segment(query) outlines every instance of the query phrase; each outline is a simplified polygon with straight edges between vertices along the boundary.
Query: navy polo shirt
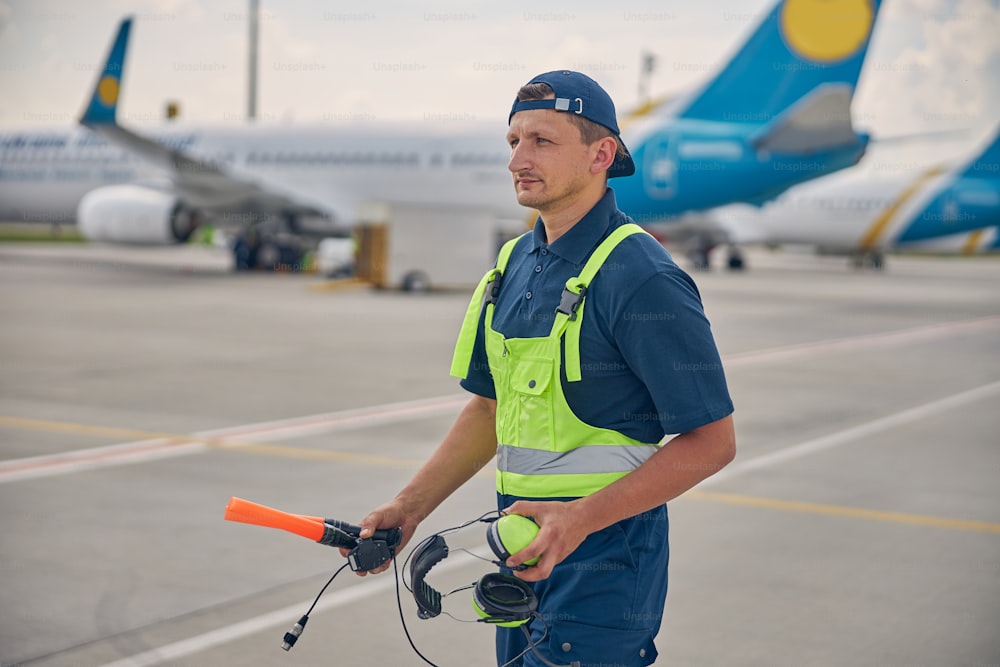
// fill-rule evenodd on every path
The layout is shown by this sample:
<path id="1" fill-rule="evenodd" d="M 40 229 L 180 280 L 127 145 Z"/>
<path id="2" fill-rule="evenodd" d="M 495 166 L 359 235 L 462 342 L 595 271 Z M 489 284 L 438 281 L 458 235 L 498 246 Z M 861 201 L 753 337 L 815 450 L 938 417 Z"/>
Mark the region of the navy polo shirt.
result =
<path id="1" fill-rule="evenodd" d="M 581 329 L 580 350 L 582 380 L 568 383 L 562 371 L 562 387 L 569 406 L 581 421 L 596 427 L 613 429 L 642 442 L 657 443 L 667 434 L 684 433 L 729 415 L 733 410 L 717 348 L 695 284 L 654 238 L 642 233 L 625 238 L 612 252 L 588 288 Z M 532 233 L 520 238 L 510 257 L 493 315 L 493 328 L 508 338 L 543 337 L 549 335 L 566 280 L 577 275 L 598 245 L 616 228 L 632 221 L 617 208 L 614 192 L 609 188 L 598 204 L 572 228 L 553 243 L 547 245 L 544 227 L 539 218 Z M 460 384 L 465 390 L 489 398 L 496 397 L 485 349 L 482 312 L 468 375 Z"/>

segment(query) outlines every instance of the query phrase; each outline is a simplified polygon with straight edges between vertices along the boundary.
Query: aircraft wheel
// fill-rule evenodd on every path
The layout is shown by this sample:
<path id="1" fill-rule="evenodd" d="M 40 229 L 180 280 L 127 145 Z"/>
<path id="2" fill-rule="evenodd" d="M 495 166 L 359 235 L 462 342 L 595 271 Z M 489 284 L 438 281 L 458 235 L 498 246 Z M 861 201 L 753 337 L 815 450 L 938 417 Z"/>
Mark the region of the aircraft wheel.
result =
<path id="1" fill-rule="evenodd" d="M 708 270 L 710 267 L 710 262 L 709 253 L 702 251 L 696 251 L 691 254 L 691 260 L 693 264 L 693 268 L 696 270 Z"/>
<path id="2" fill-rule="evenodd" d="M 411 292 L 420 293 L 429 291 L 431 287 L 431 283 L 428 275 L 422 271 L 414 270 L 404 275 L 401 285 L 404 292 Z"/>
<path id="3" fill-rule="evenodd" d="M 255 260 L 252 256 L 251 249 L 245 240 L 239 235 L 235 240 L 232 247 L 232 252 L 234 260 L 233 265 L 234 270 L 238 272 L 248 271 L 252 270 Z"/>
<path id="4" fill-rule="evenodd" d="M 282 259 L 282 249 L 276 242 L 267 240 L 262 242 L 257 251 L 256 266 L 264 270 L 271 271 L 276 270 Z"/>

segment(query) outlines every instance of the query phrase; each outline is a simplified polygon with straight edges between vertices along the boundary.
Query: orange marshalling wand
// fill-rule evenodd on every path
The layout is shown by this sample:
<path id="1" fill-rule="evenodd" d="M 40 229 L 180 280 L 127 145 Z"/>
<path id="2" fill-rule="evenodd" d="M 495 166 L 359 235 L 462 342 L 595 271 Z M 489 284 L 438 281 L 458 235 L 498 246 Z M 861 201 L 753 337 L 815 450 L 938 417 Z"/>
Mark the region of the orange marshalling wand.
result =
<path id="1" fill-rule="evenodd" d="M 227 504 L 224 516 L 225 520 L 281 529 L 317 542 L 324 538 L 325 526 L 322 518 L 301 515 L 289 513 L 233 496 Z"/>

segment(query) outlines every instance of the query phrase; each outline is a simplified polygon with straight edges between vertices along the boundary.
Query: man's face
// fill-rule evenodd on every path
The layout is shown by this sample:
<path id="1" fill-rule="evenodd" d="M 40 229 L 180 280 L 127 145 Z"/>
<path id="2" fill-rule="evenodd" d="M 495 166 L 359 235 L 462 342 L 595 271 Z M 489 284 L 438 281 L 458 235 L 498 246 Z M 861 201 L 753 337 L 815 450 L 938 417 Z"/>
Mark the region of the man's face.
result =
<path id="1" fill-rule="evenodd" d="M 554 211 L 575 198 L 595 177 L 590 170 L 596 151 L 582 141 L 580 130 L 565 113 L 547 108 L 517 112 L 512 118 L 507 135 L 511 156 L 508 167 L 512 174 L 516 196 L 521 205 L 539 210 L 543 214 L 547 211 Z"/>

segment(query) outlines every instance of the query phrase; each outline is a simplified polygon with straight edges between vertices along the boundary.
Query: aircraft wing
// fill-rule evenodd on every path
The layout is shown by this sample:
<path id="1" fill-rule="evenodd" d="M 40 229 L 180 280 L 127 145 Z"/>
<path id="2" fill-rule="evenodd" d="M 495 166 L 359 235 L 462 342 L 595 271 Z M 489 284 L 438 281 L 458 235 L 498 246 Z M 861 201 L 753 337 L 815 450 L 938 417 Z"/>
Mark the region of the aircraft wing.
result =
<path id="1" fill-rule="evenodd" d="M 301 200 L 293 195 L 279 192 L 272 186 L 256 182 L 238 175 L 222 165 L 190 155 L 181 150 L 172 148 L 117 124 L 95 124 L 84 118 L 80 122 L 110 142 L 119 146 L 168 171 L 175 192 L 191 205 L 207 210 L 224 209 L 231 211 L 251 211 L 312 216 L 328 216 L 329 211 Z"/>
<path id="2" fill-rule="evenodd" d="M 170 177 L 175 191 L 190 204 L 205 209 L 224 209 L 228 211 L 249 211 L 281 215 L 328 216 L 330 211 L 287 192 L 281 192 L 273 186 L 243 177 L 224 165 L 209 161 L 141 135 L 119 124 L 116 119 L 123 67 L 132 18 L 128 17 L 122 21 L 103 70 L 96 83 L 90 101 L 79 122 L 107 140 L 166 170 Z"/>

